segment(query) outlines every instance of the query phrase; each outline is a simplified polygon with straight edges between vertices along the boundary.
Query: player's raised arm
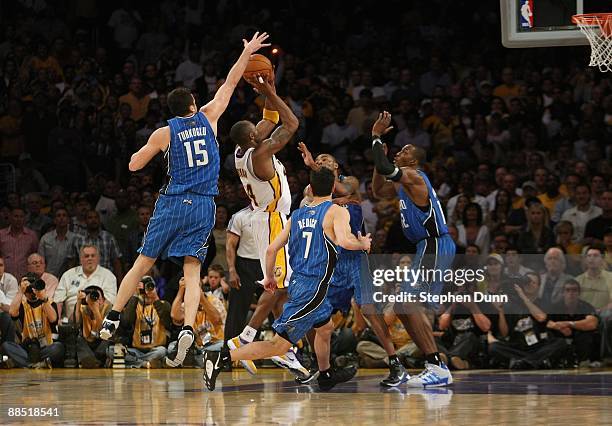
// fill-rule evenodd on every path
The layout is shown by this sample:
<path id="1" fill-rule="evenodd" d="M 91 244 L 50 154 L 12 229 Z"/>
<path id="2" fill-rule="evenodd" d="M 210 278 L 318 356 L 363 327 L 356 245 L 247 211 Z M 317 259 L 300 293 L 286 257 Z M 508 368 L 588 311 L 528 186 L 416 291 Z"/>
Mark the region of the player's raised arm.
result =
<path id="1" fill-rule="evenodd" d="M 251 54 L 255 53 L 259 49 L 270 45 L 263 42 L 269 37 L 265 32 L 261 34 L 257 31 L 249 42 L 243 39 L 244 48 L 239 58 L 230 70 L 224 83 L 217 91 L 213 99 L 199 110 L 204 113 L 215 130 L 216 128 L 216 123 L 226 108 L 233 93 L 245 70 Z"/>
<path id="2" fill-rule="evenodd" d="M 269 159 L 274 154 L 282 149 L 289 141 L 299 126 L 299 121 L 290 108 L 275 92 L 269 82 L 263 79 L 259 82 L 256 78 L 252 83 L 259 92 L 265 95 L 271 108 L 278 111 L 280 121 L 282 124 L 272 133 L 271 137 L 263 141 L 258 145 L 253 154 L 253 160 L 256 164 L 259 158 Z M 255 163 L 253 167 L 257 167 Z"/>
<path id="3" fill-rule="evenodd" d="M 333 228 L 336 239 L 335 243 L 348 250 L 362 250 L 369 251 L 371 243 L 371 238 L 369 233 L 365 236 L 360 235 L 356 237 L 352 234 L 350 226 L 350 216 L 347 209 L 337 206 L 332 206 L 330 209 L 333 215 Z"/>
<path id="4" fill-rule="evenodd" d="M 142 148 L 132 155 L 128 166 L 130 171 L 134 172 L 139 170 L 146 166 L 160 151 L 164 152 L 167 148 L 170 142 L 170 131 L 168 126 L 165 126 L 154 131 L 150 136 L 146 144 Z"/>
<path id="5" fill-rule="evenodd" d="M 291 227 L 291 219 L 289 219 L 279 235 L 271 242 L 266 251 L 266 258 L 264 276 L 262 283 L 266 291 L 274 292 L 277 286 L 277 282 L 274 276 L 274 268 L 277 254 L 279 250 L 287 244 Z"/>
<path id="6" fill-rule="evenodd" d="M 272 105 L 268 96 L 264 95 L 265 99 L 263 111 L 263 118 L 256 124 L 256 142 L 258 143 L 268 138 L 278 123 L 279 121 L 279 114 Z M 269 84 L 272 90 L 276 95 L 275 80 L 275 76 L 273 71 L 265 77 Z M 253 78 L 246 79 L 249 84 L 255 86 L 254 76 Z"/>

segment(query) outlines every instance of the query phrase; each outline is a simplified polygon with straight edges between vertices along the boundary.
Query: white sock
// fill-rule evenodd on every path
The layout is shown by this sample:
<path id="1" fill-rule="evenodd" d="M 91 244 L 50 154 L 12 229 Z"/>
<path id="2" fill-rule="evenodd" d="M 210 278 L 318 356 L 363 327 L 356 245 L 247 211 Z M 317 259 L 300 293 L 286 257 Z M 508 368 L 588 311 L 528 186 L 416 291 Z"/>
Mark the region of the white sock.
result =
<path id="1" fill-rule="evenodd" d="M 254 341 L 255 336 L 256 338 L 257 330 L 247 325 L 244 329 L 243 331 L 240 335 L 241 339 L 250 343 Z"/>

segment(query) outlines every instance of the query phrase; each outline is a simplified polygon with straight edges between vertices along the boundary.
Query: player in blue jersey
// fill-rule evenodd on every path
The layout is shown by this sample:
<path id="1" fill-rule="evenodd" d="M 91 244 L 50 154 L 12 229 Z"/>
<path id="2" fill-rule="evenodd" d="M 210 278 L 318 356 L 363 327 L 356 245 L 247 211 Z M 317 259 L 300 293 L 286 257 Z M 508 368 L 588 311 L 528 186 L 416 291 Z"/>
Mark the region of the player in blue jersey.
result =
<path id="1" fill-rule="evenodd" d="M 277 252 L 289 242 L 289 259 L 293 272 L 288 290 L 288 300 L 284 305 L 282 315 L 272 324 L 277 335 L 270 341 L 253 342 L 230 351 L 225 345 L 220 352 L 205 352 L 204 380 L 208 390 L 214 390 L 217 376 L 221 369 L 233 361 L 260 359 L 285 354 L 290 347 L 296 344 L 312 328 L 316 329 L 315 347 L 329 346 L 330 337 L 335 327 L 331 318 L 332 308 L 326 296 L 337 260 L 337 245 L 349 250 L 369 250 L 371 239 L 369 235 L 355 237 L 351 232 L 347 210 L 331 203 L 331 195 L 335 180 L 334 173 L 325 168 L 318 171 L 312 171 L 310 177 L 313 196 L 312 203 L 293 212 L 285 228 L 269 246 L 266 255 L 266 269 L 263 282 L 265 290 L 273 292 L 277 287 L 277 281 L 274 277 L 274 267 Z M 319 387 L 323 390 L 329 390 L 336 384 L 346 380 L 346 376 L 351 377 L 355 373 L 347 369 L 339 371 L 331 369 L 329 359 L 321 358 L 318 361 L 320 373 L 318 379 Z"/>
<path id="2" fill-rule="evenodd" d="M 182 259 L 186 285 L 185 306 L 185 324 L 178 337 L 178 350 L 174 360 L 165 360 L 171 366 L 181 365 L 187 352 L 194 340 L 193 327 L 200 297 L 200 269 L 207 252 L 207 240 L 214 224 L 215 212 L 214 196 L 218 194 L 218 182 L 220 162 L 216 136 L 218 119 L 225 110 L 236 87 L 245 70 L 251 54 L 268 44 L 263 43 L 269 36 L 265 33 L 256 33 L 250 41 L 243 40 L 244 47 L 241 55 L 229 72 L 225 83 L 220 87 L 211 101 L 198 110 L 194 98 L 187 88 L 175 88 L 167 97 L 168 106 L 174 117 L 168 121 L 168 125 L 154 131 L 145 145 L 130 158 L 129 169 L 135 171 L 142 169 L 161 151 L 167 162 L 167 180 L 161 190 L 140 248 L 138 257 L 122 281 L 113 307 L 105 319 L 100 334 L 102 339 L 109 340 L 118 327 L 120 312 L 136 290 L 139 281 L 151 268 L 159 256 Z"/>
<path id="3" fill-rule="evenodd" d="M 328 298 L 334 310 L 346 312 L 350 309 L 353 297 L 370 324 L 377 337 L 387 353 L 389 360 L 389 375 L 379 383 L 383 386 L 393 387 L 405 382 L 409 377 L 397 356 L 389 330 L 383 318 L 382 313 L 378 311 L 372 301 L 373 284 L 366 253 L 362 251 L 352 251 L 340 249 L 338 255 L 338 263 L 328 291 Z M 351 232 L 355 235 L 363 231 L 363 217 L 358 179 L 352 176 L 344 176 L 339 174 L 339 165 L 336 159 L 330 154 L 319 154 L 315 161 L 306 145 L 302 142 L 297 145 L 302 154 L 305 165 L 314 170 L 324 167 L 333 171 L 336 178 L 333 202 L 348 209 L 350 219 Z M 318 373 L 314 372 L 311 376 L 305 379 L 295 379 L 300 383 L 308 383 Z M 329 357 L 330 353 L 322 353 L 316 352 L 317 357 Z"/>
<path id="4" fill-rule="evenodd" d="M 401 223 L 404 235 L 418 247 L 412 268 L 416 270 L 441 271 L 443 273 L 450 269 L 455 253 L 455 245 L 448 232 L 442 208 L 435 192 L 427 176 L 420 168 L 424 163 L 426 158 L 425 151 L 410 144 L 403 147 L 395 157 L 395 164 L 391 164 L 387 157 L 386 147 L 382 142 L 381 137 L 391 130 L 391 113 L 383 112 L 379 116 L 372 129 L 373 151 L 375 166 L 372 183 L 373 192 L 376 196 L 389 190 L 395 190 L 399 196 Z M 448 385 L 452 383 L 452 377 L 448 368 L 440 358 L 434 338 L 431 324 L 423 312 L 423 308 L 419 302 L 401 304 L 396 303 L 395 310 L 399 318 L 415 343 L 426 356 L 426 366 L 424 371 L 408 380 L 408 386 L 431 387 Z M 402 282 L 402 291 L 411 294 L 423 294 L 438 295 L 445 284 L 434 275 L 426 274 L 416 282 Z"/>

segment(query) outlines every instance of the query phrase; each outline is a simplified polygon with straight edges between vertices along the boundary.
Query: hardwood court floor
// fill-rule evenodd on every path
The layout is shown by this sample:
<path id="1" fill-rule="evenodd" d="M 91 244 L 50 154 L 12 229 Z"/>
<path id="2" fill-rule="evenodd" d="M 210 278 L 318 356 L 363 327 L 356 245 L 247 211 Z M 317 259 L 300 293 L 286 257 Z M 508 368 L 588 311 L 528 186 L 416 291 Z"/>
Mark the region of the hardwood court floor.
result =
<path id="1" fill-rule="evenodd" d="M 503 371 L 477 371 L 455 374 L 455 384 L 447 389 L 420 390 L 403 387 L 393 390 L 384 390 L 377 386 L 384 370 L 361 370 L 353 381 L 337 386 L 332 392 L 322 393 L 315 387 L 297 386 L 288 374 L 276 369 L 260 369 L 260 374 L 252 378 L 242 370 L 220 375 L 216 392 L 209 393 L 204 389 L 200 370 L 80 370 L 76 369 L 30 370 L 0 370 L 0 424 L 40 424 L 50 422 L 68 424 L 141 424 L 164 423 L 195 424 L 302 424 L 334 425 L 341 424 L 389 425 L 393 424 L 490 425 L 524 424 L 529 425 L 595 425 L 612 424 L 612 371 L 581 370 L 514 373 Z M 9 408 L 36 408 L 58 408 L 58 417 L 8 417 Z"/>

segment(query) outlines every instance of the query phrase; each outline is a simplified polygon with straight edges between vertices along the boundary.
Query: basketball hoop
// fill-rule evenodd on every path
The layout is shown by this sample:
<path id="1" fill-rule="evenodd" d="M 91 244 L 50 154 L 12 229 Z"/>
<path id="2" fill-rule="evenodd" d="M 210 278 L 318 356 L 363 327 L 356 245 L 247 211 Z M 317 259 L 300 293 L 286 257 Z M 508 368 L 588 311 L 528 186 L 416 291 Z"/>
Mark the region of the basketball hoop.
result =
<path id="1" fill-rule="evenodd" d="M 591 49 L 590 66 L 598 66 L 601 72 L 612 71 L 612 13 L 601 13 L 597 14 L 590 14 L 574 15 L 571 20 L 579 26 L 580 30 L 588 39 L 591 45 Z"/>

